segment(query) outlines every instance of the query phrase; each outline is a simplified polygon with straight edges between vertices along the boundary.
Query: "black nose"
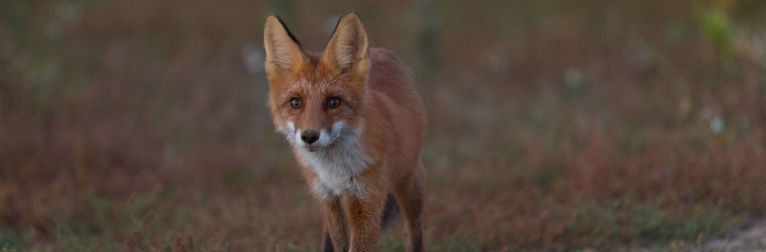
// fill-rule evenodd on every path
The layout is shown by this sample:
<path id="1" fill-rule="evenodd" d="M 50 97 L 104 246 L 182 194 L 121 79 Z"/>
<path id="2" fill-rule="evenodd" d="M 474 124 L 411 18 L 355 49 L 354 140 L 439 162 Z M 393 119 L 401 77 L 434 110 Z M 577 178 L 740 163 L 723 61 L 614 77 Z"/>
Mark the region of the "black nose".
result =
<path id="1" fill-rule="evenodd" d="M 319 139 L 319 133 L 315 131 L 311 130 L 306 130 L 301 133 L 301 138 L 305 143 L 310 144 L 314 143 L 315 142 Z"/>

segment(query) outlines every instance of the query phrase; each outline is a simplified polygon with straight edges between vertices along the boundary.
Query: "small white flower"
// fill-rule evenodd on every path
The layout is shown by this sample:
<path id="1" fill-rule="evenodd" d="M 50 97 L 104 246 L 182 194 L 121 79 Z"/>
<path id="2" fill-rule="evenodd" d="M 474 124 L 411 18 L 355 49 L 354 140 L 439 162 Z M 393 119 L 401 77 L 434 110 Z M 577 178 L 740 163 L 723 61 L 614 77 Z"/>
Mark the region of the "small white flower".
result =
<path id="1" fill-rule="evenodd" d="M 243 47 L 241 51 L 241 56 L 246 69 L 250 73 L 254 75 L 261 74 L 264 70 L 264 59 L 265 55 L 261 50 L 259 46 L 254 43 L 250 43 Z"/>
<path id="2" fill-rule="evenodd" d="M 582 88 L 586 85 L 586 80 L 584 74 L 580 71 L 576 69 L 570 68 L 565 72 L 564 79 L 564 84 L 569 88 L 573 90 L 578 90 Z"/>
<path id="3" fill-rule="evenodd" d="M 725 127 L 725 123 L 723 119 L 719 116 L 714 116 L 710 121 L 710 128 L 713 133 L 718 134 L 722 132 Z"/>

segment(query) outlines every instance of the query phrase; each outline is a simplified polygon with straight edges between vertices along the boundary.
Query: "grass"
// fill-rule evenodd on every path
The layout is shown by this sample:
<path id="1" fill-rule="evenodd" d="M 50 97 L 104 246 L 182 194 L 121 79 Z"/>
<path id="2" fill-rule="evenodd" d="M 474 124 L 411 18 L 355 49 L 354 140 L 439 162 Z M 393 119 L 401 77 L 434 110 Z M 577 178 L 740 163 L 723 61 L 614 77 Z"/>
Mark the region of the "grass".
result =
<path id="1" fill-rule="evenodd" d="M 0 3 L 0 230 L 0 251 L 57 250 L 67 251 L 138 250 L 202 251 L 219 250 L 316 251 L 321 241 L 322 222 L 285 141 L 274 130 L 264 101 L 268 87 L 262 68 L 261 29 L 264 17 L 276 8 L 306 47 L 320 49 L 327 38 L 327 24 L 346 9 L 357 8 L 363 17 L 373 45 L 395 49 L 413 69 L 431 121 L 424 157 L 429 175 L 425 225 L 427 247 L 436 251 L 471 251 L 617 249 L 634 247 L 683 250 L 724 235 L 766 214 L 766 170 L 760 165 L 766 162 L 766 53 L 763 48 L 764 7 L 752 0 L 704 4 L 696 1 L 587 1 L 569 4 L 557 1 L 478 1 L 467 7 L 463 1 L 363 3 L 340 1 L 318 7 L 311 1 L 228 1 L 220 4 L 207 1 L 74 1 L 60 2 L 8 0 Z M 380 244 L 384 250 L 403 250 L 401 222 L 386 231 Z"/>

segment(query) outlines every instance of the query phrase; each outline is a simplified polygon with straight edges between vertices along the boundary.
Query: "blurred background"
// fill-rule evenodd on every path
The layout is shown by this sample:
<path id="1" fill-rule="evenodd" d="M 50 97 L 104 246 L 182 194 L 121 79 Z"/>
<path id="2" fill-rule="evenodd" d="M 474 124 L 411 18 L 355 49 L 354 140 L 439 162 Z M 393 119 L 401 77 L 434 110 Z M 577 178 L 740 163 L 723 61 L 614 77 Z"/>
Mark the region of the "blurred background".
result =
<path id="1" fill-rule="evenodd" d="M 285 140 L 275 133 L 266 106 L 267 81 L 263 69 L 262 27 L 267 14 L 277 11 L 306 48 L 322 51 L 338 17 L 347 9 L 357 9 L 365 22 L 372 46 L 391 48 L 413 68 L 418 86 L 429 112 L 430 129 L 424 157 L 429 176 L 425 218 L 426 244 L 433 251 L 494 251 L 517 250 L 705 248 L 706 244 L 757 224 L 766 211 L 766 0 L 663 1 L 593 0 L 491 1 L 318 1 L 88 0 L 4 0 L 0 2 L 0 250 L 173 250 L 315 251 L 320 247 L 322 224 L 318 207 L 311 197 Z M 387 250 L 403 250 L 400 222 L 386 232 L 381 245 Z"/>

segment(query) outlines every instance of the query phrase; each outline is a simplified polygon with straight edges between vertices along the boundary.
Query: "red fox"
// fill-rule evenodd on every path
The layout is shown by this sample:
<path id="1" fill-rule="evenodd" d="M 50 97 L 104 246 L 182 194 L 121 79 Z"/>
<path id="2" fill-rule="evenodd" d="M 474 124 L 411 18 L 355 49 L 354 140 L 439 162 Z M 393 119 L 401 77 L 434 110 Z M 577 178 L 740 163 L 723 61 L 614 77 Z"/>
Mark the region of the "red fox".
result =
<path id="1" fill-rule="evenodd" d="M 314 53 L 304 50 L 296 38 L 277 15 L 267 16 L 264 29 L 265 67 L 270 84 L 268 102 L 275 128 L 287 138 L 313 195 L 321 205 L 325 226 L 325 251 L 376 251 L 381 230 L 381 221 L 388 195 L 392 194 L 405 221 L 407 251 L 424 251 L 422 214 L 424 202 L 425 170 L 422 161 L 422 150 L 426 135 L 427 122 L 425 108 L 416 90 L 410 71 L 393 52 L 380 48 L 368 48 L 367 33 L 358 14 L 354 11 L 348 11 L 340 18 L 323 53 Z"/>

